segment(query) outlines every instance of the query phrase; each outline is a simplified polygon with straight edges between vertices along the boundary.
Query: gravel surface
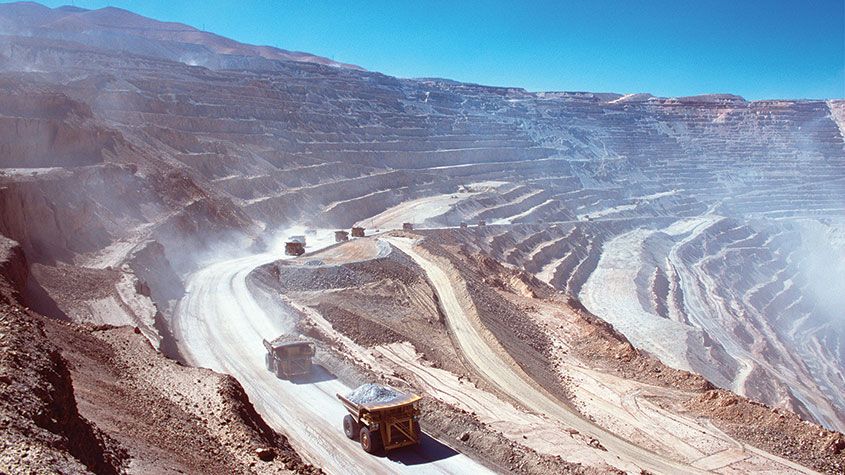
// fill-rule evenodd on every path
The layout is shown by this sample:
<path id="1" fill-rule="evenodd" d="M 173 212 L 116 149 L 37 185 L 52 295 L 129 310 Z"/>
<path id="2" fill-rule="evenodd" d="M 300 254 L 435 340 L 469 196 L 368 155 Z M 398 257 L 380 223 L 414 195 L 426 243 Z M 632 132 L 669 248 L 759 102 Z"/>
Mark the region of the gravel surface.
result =
<path id="1" fill-rule="evenodd" d="M 687 409 L 701 416 L 709 416 L 717 426 L 733 436 L 766 450 L 824 473 L 835 474 L 845 473 L 845 438 L 843 434 L 825 429 L 817 424 L 803 421 L 795 414 L 789 411 L 771 408 L 736 395 L 726 390 L 714 389 L 693 397 L 684 404 Z"/>

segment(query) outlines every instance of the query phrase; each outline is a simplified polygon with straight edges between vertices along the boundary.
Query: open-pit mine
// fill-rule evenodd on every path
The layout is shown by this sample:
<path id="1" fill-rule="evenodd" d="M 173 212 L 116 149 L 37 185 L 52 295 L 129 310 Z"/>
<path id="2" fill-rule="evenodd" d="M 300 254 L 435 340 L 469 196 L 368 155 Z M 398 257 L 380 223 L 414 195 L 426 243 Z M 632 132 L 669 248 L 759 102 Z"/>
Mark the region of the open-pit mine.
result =
<path id="1" fill-rule="evenodd" d="M 730 94 L 672 98 L 585 92 L 537 92 L 435 79 L 401 79 L 307 54 L 243 44 L 180 24 L 160 22 L 118 9 L 48 8 L 32 3 L 0 4 L 0 473 L 488 473 L 844 473 L 845 460 L 845 100 L 748 100 Z M 308 364 L 301 372 L 277 369 L 271 341 L 308 341 Z M 402 419 L 387 405 L 348 402 L 355 389 L 371 382 L 403 396 Z M 401 446 L 381 452 L 389 437 Z"/>

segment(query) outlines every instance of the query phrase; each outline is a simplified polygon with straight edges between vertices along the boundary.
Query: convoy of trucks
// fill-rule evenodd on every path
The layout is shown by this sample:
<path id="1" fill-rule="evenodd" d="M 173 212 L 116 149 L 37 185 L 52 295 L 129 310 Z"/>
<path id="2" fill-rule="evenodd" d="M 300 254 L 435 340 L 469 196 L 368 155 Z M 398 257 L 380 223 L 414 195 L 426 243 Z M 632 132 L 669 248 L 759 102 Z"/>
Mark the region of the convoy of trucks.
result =
<path id="1" fill-rule="evenodd" d="M 418 402 L 422 399 L 419 395 L 400 391 L 380 384 L 371 383 L 363 385 L 347 394 L 336 394 L 348 413 L 343 419 L 343 430 L 348 438 L 359 441 L 364 451 L 374 454 L 418 444 L 421 439 Z M 282 335 L 270 341 L 261 340 L 266 350 L 265 361 L 267 369 L 281 379 L 291 380 L 309 375 L 312 370 L 312 360 L 316 353 L 315 343 L 299 336 Z M 285 246 L 285 254 L 295 256 L 305 254 L 306 236 L 289 236 Z M 350 233 L 343 231 L 335 231 L 335 242 L 347 241 Z M 364 237 L 364 229 L 360 227 L 353 227 L 350 234 L 354 237 Z M 403 229 L 407 231 L 413 230 L 413 223 L 403 223 Z"/>
<path id="2" fill-rule="evenodd" d="M 418 395 L 404 392 L 386 386 L 372 383 L 363 385 L 347 394 L 336 394 L 349 413 L 343 418 L 343 429 L 347 437 L 353 440 L 357 439 L 366 452 L 374 454 L 417 444 L 421 441 L 421 432 L 418 420 L 419 414 L 418 402 L 422 398 Z M 312 368 L 312 359 L 315 355 L 315 344 L 307 339 L 295 336 L 282 335 L 270 341 L 261 340 L 266 350 L 265 361 L 267 369 L 281 379 L 291 380 L 311 374 Z"/>

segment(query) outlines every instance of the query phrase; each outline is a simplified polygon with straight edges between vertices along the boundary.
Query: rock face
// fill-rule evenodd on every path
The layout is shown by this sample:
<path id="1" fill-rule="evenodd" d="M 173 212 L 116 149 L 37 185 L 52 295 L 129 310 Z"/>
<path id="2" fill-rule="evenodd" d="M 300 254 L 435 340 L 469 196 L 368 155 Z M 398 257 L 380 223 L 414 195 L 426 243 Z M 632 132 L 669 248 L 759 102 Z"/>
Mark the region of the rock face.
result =
<path id="1" fill-rule="evenodd" d="M 125 473 L 130 466 L 137 470 L 156 473 L 173 471 L 243 473 L 322 473 L 301 460 L 285 438 L 269 428 L 256 412 L 240 384 L 233 378 L 202 369 L 185 368 L 155 352 L 137 328 L 92 327 L 45 319 L 20 304 L 28 282 L 27 265 L 20 245 L 0 236 L 0 395 L 0 470 L 4 473 L 86 473 L 109 474 Z M 272 455 L 261 468 L 251 468 L 257 460 L 266 460 L 265 450 Z M 257 454 L 248 447 L 261 447 Z"/>
<path id="2" fill-rule="evenodd" d="M 68 365 L 56 346 L 46 339 L 42 325 L 19 303 L 26 285 L 26 264 L 21 249 L 13 242 L 0 237 L 0 332 L 3 336 L 0 357 L 0 391 L 3 395 L 0 405 L 3 429 L 0 439 L 0 471 L 11 473 L 32 471 L 41 472 L 69 472 L 120 473 L 127 455 L 117 443 L 80 415 L 76 402 Z"/>
<path id="3" fill-rule="evenodd" d="M 0 38 L 1 84 L 9 94 L 39 101 L 0 100 L 0 114 L 7 123 L 0 134 L 0 160 L 8 167 L 0 179 L 0 232 L 20 241 L 33 262 L 106 267 L 128 261 L 149 242 L 161 245 L 173 275 L 187 272 L 221 240 L 241 250 L 252 236 L 294 222 L 343 228 L 407 200 L 438 194 L 458 195 L 460 203 L 428 224 L 488 221 L 486 229 L 464 229 L 467 244 L 529 272 L 583 301 L 588 309 L 672 366 L 701 373 L 716 384 L 770 404 L 789 407 L 832 428 L 845 429 L 845 330 L 840 319 L 845 271 L 845 165 L 842 101 L 749 101 L 729 95 L 670 98 L 584 93 L 538 93 L 435 79 L 405 80 L 294 55 L 232 43 L 181 25 L 156 23 L 118 10 L 47 9 L 29 4 L 0 5 L 0 23 L 9 35 Z M 161 309 L 167 286 L 148 282 Z"/>
<path id="4" fill-rule="evenodd" d="M 14 83 L 4 83 L 0 107 L 5 113 L 0 119 L 0 165 L 13 168 L 25 163 L 29 167 L 71 167 L 101 163 L 106 156 L 115 154 L 121 137 L 116 133 L 100 127 L 94 122 L 91 110 L 85 105 L 70 99 L 62 93 L 27 91 L 18 89 Z"/>

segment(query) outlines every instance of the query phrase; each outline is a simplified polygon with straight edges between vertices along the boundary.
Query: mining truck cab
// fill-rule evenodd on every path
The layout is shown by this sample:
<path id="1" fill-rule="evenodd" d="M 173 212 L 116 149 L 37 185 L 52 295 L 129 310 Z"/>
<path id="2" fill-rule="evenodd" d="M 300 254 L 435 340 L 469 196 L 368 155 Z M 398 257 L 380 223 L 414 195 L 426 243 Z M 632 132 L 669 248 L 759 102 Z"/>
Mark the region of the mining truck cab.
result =
<path id="1" fill-rule="evenodd" d="M 279 378 L 286 379 L 290 379 L 296 376 L 301 376 L 311 374 L 312 358 L 315 354 L 315 346 L 313 342 L 296 337 L 283 336 L 271 341 L 263 340 L 263 344 L 267 352 L 265 356 L 265 362 L 268 370 L 272 372 Z"/>
<path id="2" fill-rule="evenodd" d="M 349 413 L 343 419 L 344 434 L 351 439 L 358 439 L 364 451 L 371 455 L 417 444 L 421 441 L 421 431 L 418 419 L 419 415 L 418 401 L 422 398 L 415 394 L 402 392 L 379 384 L 367 384 L 346 395 L 336 394 Z M 387 398 L 362 399 L 354 397 L 365 387 L 374 388 L 376 393 L 384 391 L 391 395 Z"/>

